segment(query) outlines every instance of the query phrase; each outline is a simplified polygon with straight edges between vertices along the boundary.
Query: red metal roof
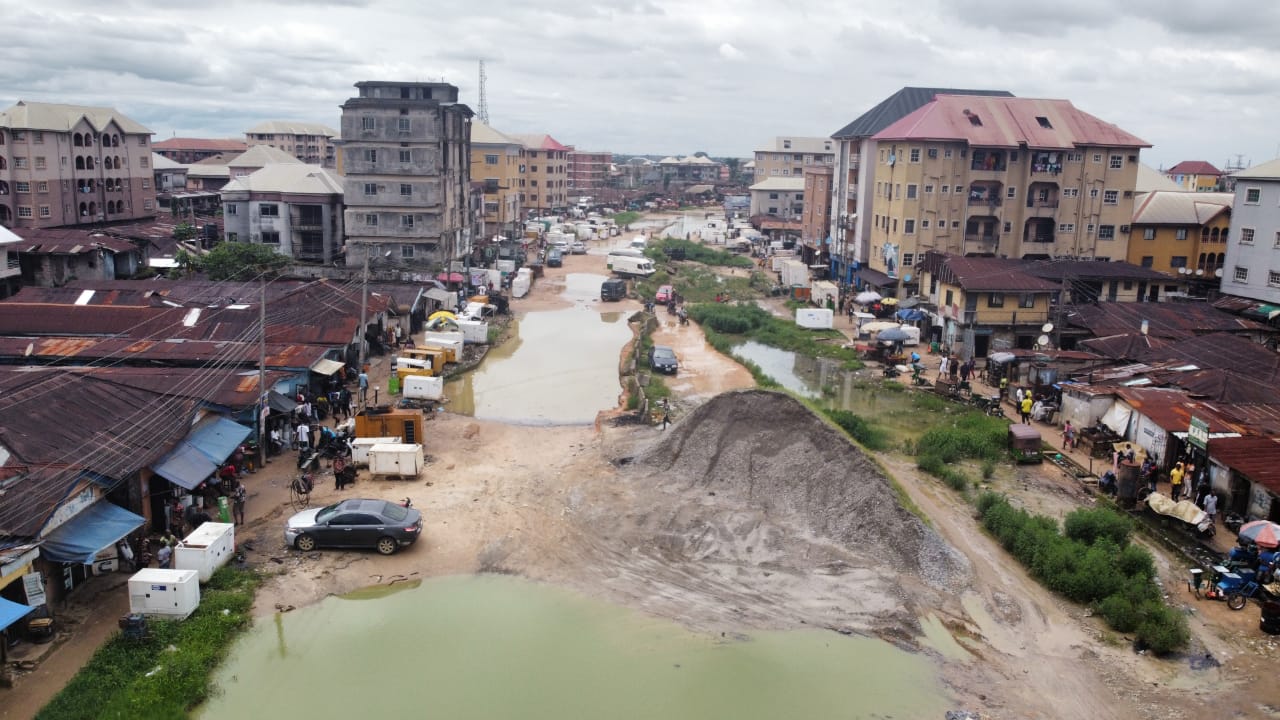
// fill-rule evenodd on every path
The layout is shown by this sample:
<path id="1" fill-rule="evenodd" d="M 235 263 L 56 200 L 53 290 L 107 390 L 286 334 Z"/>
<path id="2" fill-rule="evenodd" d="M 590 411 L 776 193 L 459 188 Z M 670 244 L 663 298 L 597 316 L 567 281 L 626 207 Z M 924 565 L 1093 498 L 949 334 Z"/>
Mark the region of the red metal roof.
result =
<path id="1" fill-rule="evenodd" d="M 1167 175 L 1205 175 L 1220 176 L 1224 173 L 1207 161 L 1198 160 L 1182 161 L 1163 172 Z"/>
<path id="2" fill-rule="evenodd" d="M 1072 305 L 1068 308 L 1066 318 L 1069 325 L 1087 329 L 1093 336 L 1106 337 L 1141 331 L 1143 320 L 1147 321 L 1149 335 L 1168 340 L 1181 340 L 1204 334 L 1251 331 L 1256 332 L 1269 332 L 1267 326 L 1219 310 L 1205 303 L 1100 302 L 1095 304 Z"/>
<path id="3" fill-rule="evenodd" d="M 972 146 L 1017 148 L 1022 145 L 1035 149 L 1068 149 L 1082 146 L 1151 147 L 1149 143 L 1076 107 L 1068 100 L 978 96 L 938 95 L 930 102 L 885 128 L 873 137 L 877 140 L 922 140 L 963 141 Z"/>
<path id="4" fill-rule="evenodd" d="M 1181 389 L 1118 387 L 1112 391 L 1136 410 L 1149 418 L 1167 432 L 1187 432 L 1193 415 L 1209 424 L 1209 433 L 1232 432 L 1247 434 L 1248 428 L 1228 420 L 1218 413 L 1213 405 L 1192 399 Z"/>
<path id="5" fill-rule="evenodd" d="M 1016 292 L 1045 293 L 1059 290 L 1061 285 L 1034 276 L 1022 270 L 1023 263 L 1019 260 L 992 257 L 941 255 L 931 255 L 926 267 L 931 272 L 935 272 L 940 281 L 958 285 L 965 291 L 984 292 Z"/>
<path id="6" fill-rule="evenodd" d="M 86 232 L 82 229 L 20 229 L 17 233 L 22 241 L 11 245 L 18 253 L 49 254 L 81 254 L 103 249 L 113 252 L 123 252 L 138 251 L 138 246 L 130 241 L 107 235 L 97 231 Z"/>
<path id="7" fill-rule="evenodd" d="M 1264 437 L 1231 437 L 1227 438 L 1210 438 L 1208 445 L 1208 455 L 1215 461 L 1222 464 L 1262 485 L 1272 492 L 1280 494 L 1280 441 L 1274 438 Z"/>

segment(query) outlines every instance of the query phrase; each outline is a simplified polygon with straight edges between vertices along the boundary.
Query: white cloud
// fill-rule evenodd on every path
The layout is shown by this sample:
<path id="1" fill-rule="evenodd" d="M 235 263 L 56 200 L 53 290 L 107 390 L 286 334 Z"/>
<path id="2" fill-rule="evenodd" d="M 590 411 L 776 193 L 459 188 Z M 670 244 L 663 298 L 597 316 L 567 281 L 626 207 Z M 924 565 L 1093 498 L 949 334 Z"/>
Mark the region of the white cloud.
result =
<path id="1" fill-rule="evenodd" d="M 112 105 L 165 135 L 236 136 L 260 120 L 278 118 L 338 124 L 339 107 L 360 80 L 441 80 L 457 84 L 466 103 L 477 101 L 477 60 L 486 59 L 492 124 L 506 132 L 544 132 L 582 148 L 671 154 L 697 151 L 744 156 L 776 134 L 827 135 L 904 85 L 1003 88 L 1021 96 L 1062 98 L 1155 144 L 1143 158 L 1156 165 L 1196 158 L 1218 163 L 1239 152 L 1257 162 L 1271 158 L 1276 141 L 1270 119 L 1280 115 L 1280 51 L 1273 41 L 1280 30 L 1280 3 L 1243 0 L 1221 7 L 1198 0 L 1135 0 L 1124 4 L 1087 0 L 1068 5 L 1006 0 L 918 0 L 909 6 L 866 0 L 792 0 L 785 5 L 761 0 L 491 0 L 482 4 L 469 0 L 234 0 L 198 4 L 130 0 L 105 5 L 87 0 L 51 0 L 7 10 L 5 43 L 0 44 L 0 107 L 21 99 Z"/>

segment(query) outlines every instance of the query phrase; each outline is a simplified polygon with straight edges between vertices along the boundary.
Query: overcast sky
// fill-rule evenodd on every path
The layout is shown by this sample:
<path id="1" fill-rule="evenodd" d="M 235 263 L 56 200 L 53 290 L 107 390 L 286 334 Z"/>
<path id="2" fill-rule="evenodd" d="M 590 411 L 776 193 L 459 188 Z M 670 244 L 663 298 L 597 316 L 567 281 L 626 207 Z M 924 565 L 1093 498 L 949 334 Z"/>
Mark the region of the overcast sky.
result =
<path id="1" fill-rule="evenodd" d="M 1006 89 L 1019 96 L 1062 98 L 1151 142 L 1142 159 L 1155 167 L 1198 158 L 1219 165 L 1238 154 L 1253 165 L 1280 155 L 1280 1 L 1242 0 L 1222 4 L 1195 0 L 1062 0 L 765 1 L 749 0 L 406 0 L 221 0 L 186 2 L 44 0 L 36 3 L 0 0 L 0 105 L 20 99 L 113 106 L 156 131 L 156 140 L 172 136 L 233 137 L 263 119 L 293 119 L 338 125 L 339 107 L 360 80 L 448 81 L 460 87 L 463 101 L 478 108 L 478 59 L 487 60 L 490 124 L 508 133 L 543 132 L 585 150 L 666 154 L 699 152 L 746 157 L 777 135 L 827 136 L 903 85 Z"/>

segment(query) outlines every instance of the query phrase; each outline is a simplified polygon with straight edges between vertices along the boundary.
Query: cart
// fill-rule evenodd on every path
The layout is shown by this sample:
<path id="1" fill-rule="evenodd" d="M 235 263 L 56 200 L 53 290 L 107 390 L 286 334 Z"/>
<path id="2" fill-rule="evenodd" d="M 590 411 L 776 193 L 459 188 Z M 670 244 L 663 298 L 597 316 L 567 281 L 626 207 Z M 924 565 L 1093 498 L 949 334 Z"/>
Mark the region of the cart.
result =
<path id="1" fill-rule="evenodd" d="M 1027 424 L 1016 423 L 1009 426 L 1008 445 L 1017 463 L 1039 463 L 1043 461 L 1043 442 L 1038 430 Z"/>

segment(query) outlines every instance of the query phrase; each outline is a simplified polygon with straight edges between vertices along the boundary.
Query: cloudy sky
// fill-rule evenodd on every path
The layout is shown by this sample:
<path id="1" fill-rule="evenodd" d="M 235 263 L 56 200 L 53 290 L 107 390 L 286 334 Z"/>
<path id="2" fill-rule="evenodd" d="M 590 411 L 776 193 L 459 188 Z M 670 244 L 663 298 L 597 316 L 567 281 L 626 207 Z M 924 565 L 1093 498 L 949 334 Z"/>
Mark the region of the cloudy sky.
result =
<path id="1" fill-rule="evenodd" d="M 1272 0 L 1237 0 L 1226 5 L 1195 0 L 1011 0 L 818 1 L 814 0 L 425 0 L 220 0 L 185 2 L 47 0 L 35 3 L 0 0 L 0 106 L 22 99 L 114 106 L 154 130 L 158 139 L 172 136 L 233 137 L 266 118 L 338 124 L 339 106 L 359 80 L 448 81 L 460 87 L 463 101 L 478 106 L 478 59 L 487 60 L 490 123 L 504 132 L 545 132 L 578 148 L 628 153 L 747 155 L 777 135 L 827 136 L 903 85 L 1006 89 L 1019 96 L 1062 98 L 1153 143 L 1142 157 L 1154 167 L 1199 158 L 1220 165 L 1239 154 L 1250 164 L 1280 155 L 1280 4 Z"/>

